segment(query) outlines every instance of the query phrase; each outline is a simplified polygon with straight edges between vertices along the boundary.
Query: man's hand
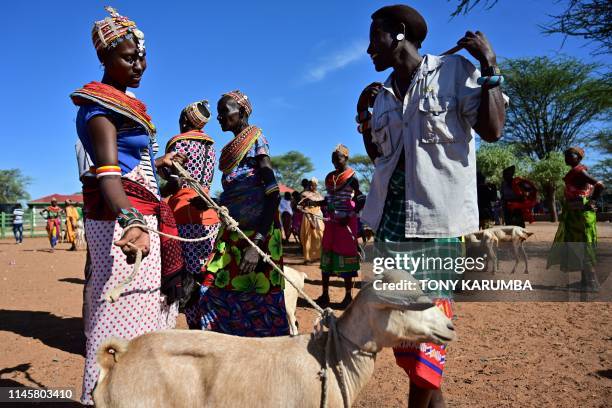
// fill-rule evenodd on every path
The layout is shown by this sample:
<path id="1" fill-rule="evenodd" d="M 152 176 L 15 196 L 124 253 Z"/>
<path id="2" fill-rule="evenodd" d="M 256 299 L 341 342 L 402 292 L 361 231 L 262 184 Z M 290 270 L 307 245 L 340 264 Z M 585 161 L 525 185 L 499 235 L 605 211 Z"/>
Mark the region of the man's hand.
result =
<path id="1" fill-rule="evenodd" d="M 483 67 L 492 65 L 496 65 L 496 56 L 489 41 L 484 34 L 479 31 L 473 32 L 467 31 L 464 37 L 459 40 L 457 44 L 467 50 L 474 58 L 478 60 Z"/>
<path id="2" fill-rule="evenodd" d="M 379 92 L 383 85 L 382 83 L 377 82 L 373 82 L 364 89 L 361 94 L 358 100 L 357 107 L 357 113 L 364 112 L 369 109 L 367 108 L 372 108 L 375 100 Z"/>
<path id="3" fill-rule="evenodd" d="M 248 247 L 243 256 L 240 266 L 240 274 L 248 274 L 254 271 L 259 261 L 259 254 L 257 250 L 253 247 Z"/>
<path id="4" fill-rule="evenodd" d="M 181 153 L 174 152 L 170 152 L 161 157 L 156 160 L 156 167 L 167 167 L 171 168 L 173 166 L 173 162 L 176 162 L 182 165 L 187 161 L 187 157 L 185 154 Z"/>
<path id="5" fill-rule="evenodd" d="M 133 264 L 136 259 L 137 249 L 141 249 L 143 258 L 149 254 L 150 248 L 150 240 L 148 232 L 140 228 L 135 227 L 129 229 L 123 234 L 122 238 L 114 243 L 117 246 L 121 248 L 122 252 L 126 255 L 128 264 Z"/>

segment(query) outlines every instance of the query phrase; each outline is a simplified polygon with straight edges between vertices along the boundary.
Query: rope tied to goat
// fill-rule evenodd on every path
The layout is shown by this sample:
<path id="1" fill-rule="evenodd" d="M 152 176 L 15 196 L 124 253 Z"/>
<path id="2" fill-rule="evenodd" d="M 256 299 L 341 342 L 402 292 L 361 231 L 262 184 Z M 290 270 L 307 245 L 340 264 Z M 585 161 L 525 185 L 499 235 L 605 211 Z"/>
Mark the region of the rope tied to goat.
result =
<path id="1" fill-rule="evenodd" d="M 189 184 L 204 201 L 207 206 L 217 212 L 222 223 L 230 230 L 237 233 L 252 247 L 256 249 L 261 258 L 282 276 L 296 289 L 298 293 L 319 315 L 317 333 L 323 333 L 323 326 L 327 327 L 327 337 L 325 345 L 325 362 L 319 374 L 322 381 L 322 388 L 321 407 L 327 408 L 330 370 L 335 368 L 342 396 L 344 408 L 349 408 L 348 390 L 344 365 L 337 355 L 340 342 L 336 316 L 331 308 L 323 309 L 296 284 L 292 279 L 288 277 L 282 269 L 241 230 L 237 221 L 232 218 L 227 208 L 216 203 L 201 186 L 199 182 L 195 179 L 177 162 L 172 162 L 182 180 Z M 127 244 L 137 249 L 136 259 L 132 273 L 123 281 L 107 292 L 104 297 L 107 302 L 112 303 L 117 301 L 125 288 L 138 274 L 142 260 L 142 251 L 131 243 Z M 152 233 L 183 242 L 200 242 L 212 238 L 217 233 L 211 233 L 204 237 L 188 239 L 177 236 L 166 234 L 144 225 L 130 225 L 125 228 L 124 232 L 131 228 L 140 228 Z M 335 365 L 330 365 L 331 361 L 335 361 Z"/>

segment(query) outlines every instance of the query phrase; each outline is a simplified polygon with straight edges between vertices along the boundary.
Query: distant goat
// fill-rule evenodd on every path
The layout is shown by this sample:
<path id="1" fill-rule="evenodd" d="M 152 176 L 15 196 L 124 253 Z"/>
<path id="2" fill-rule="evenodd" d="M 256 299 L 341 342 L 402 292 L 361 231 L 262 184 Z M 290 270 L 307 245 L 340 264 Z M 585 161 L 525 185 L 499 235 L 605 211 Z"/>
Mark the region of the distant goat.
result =
<path id="1" fill-rule="evenodd" d="M 497 250 L 500 242 L 512 242 L 514 253 L 515 263 L 511 273 L 514 273 L 519 263 L 519 251 L 523 258 L 525 265 L 524 273 L 528 274 L 528 259 L 523 244 L 533 233 L 521 227 L 515 226 L 498 226 L 473 233 L 466 236 L 466 244 L 474 243 L 479 244 L 480 248 L 487 254 L 487 270 L 491 270 L 488 263 L 492 262 L 492 272 L 496 273 L 498 270 Z"/>

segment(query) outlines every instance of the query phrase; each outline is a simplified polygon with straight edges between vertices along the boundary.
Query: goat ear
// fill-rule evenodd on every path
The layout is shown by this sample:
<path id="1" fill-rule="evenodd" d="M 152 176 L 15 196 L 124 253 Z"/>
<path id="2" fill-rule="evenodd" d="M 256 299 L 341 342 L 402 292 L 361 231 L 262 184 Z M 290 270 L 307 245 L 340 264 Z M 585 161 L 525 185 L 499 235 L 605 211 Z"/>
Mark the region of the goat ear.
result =
<path id="1" fill-rule="evenodd" d="M 416 298 L 398 298 L 394 297 L 384 298 L 376 298 L 371 302 L 376 309 L 410 310 L 415 311 L 422 311 L 434 306 L 434 304 L 428 297 L 424 296 L 420 296 Z"/>

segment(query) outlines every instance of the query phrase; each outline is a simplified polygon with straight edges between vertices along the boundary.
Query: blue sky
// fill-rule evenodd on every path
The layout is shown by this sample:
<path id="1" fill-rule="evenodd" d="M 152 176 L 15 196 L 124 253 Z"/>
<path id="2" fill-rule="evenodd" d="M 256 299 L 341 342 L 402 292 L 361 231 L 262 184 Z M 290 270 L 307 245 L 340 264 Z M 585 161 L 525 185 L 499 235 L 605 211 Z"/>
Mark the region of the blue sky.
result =
<path id="1" fill-rule="evenodd" d="M 330 152 L 337 143 L 344 142 L 355 154 L 364 152 L 360 136 L 355 129 L 355 103 L 363 87 L 373 81 L 385 79 L 389 72 L 376 73 L 366 53 L 370 14 L 379 7 L 390 3 L 379 1 L 218 1 L 40 1 L 8 2 L 2 6 L 5 16 L 0 32 L 4 42 L 0 78 L 4 96 L 0 100 L 0 140 L 3 152 L 0 168 L 19 168 L 33 180 L 29 190 L 33 198 L 54 193 L 70 193 L 80 190 L 74 153 L 76 109 L 67 97 L 71 91 L 92 80 L 100 80 L 102 75 L 90 38 L 92 22 L 107 16 L 102 6 L 110 4 L 135 21 L 146 36 L 148 69 L 136 94 L 147 106 L 159 131 L 158 138 L 161 146 L 178 131 L 178 114 L 186 104 L 199 99 L 208 99 L 214 108 L 221 93 L 238 88 L 248 94 L 255 108 L 250 122 L 259 125 L 268 137 L 273 155 L 297 149 L 311 158 L 316 170 L 311 174 L 321 179 L 331 169 Z M 548 22 L 548 15 L 560 12 L 563 6 L 554 1 L 501 0 L 491 11 L 479 6 L 469 15 L 449 19 L 457 0 L 418 0 L 409 3 L 423 14 L 430 27 L 422 52 L 439 54 L 452 47 L 467 29 L 483 31 L 490 39 L 499 57 L 553 56 L 560 52 L 590 61 L 603 59 L 590 56 L 583 40 L 569 38 L 562 47 L 562 36 L 542 36 L 537 25 Z M 222 132 L 214 119 L 205 129 L 216 140 L 217 150 L 230 140 L 230 134 Z M 217 171 L 213 191 L 221 188 Z"/>

